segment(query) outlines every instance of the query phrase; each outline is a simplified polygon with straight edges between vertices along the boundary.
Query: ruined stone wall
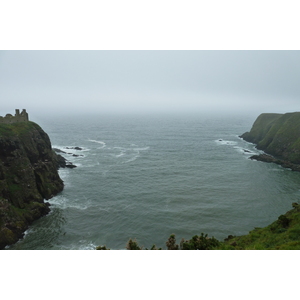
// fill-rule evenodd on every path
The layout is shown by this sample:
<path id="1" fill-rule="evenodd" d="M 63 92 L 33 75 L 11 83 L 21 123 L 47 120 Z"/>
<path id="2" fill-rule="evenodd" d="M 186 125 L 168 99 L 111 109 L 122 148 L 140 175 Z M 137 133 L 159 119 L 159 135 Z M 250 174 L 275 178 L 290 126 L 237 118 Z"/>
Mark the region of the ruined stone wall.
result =
<path id="1" fill-rule="evenodd" d="M 21 122 L 25 122 L 29 121 L 28 114 L 24 108 L 20 114 L 19 109 L 16 109 L 15 116 L 14 116 L 10 114 L 6 114 L 6 116 L 4 117 L 0 116 L 0 123 L 5 124 L 9 124 Z"/>

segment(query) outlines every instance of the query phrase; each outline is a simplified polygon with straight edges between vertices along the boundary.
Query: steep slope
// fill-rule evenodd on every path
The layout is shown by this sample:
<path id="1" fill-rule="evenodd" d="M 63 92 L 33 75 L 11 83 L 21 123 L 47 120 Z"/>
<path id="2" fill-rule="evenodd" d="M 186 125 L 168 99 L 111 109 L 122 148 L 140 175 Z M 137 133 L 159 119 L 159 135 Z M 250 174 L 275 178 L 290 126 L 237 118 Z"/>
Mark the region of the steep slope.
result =
<path id="1" fill-rule="evenodd" d="M 258 149 L 262 150 L 280 160 L 294 164 L 300 164 L 300 112 L 294 112 L 296 113 L 276 114 L 261 114 L 254 123 L 250 132 L 246 132 L 241 137 L 247 141 L 257 144 Z"/>
<path id="2" fill-rule="evenodd" d="M 32 122 L 22 122 L 11 124 L 0 124 L 0 249 L 17 241 L 32 222 L 50 211 L 49 204 L 44 202 L 44 199 L 49 199 L 61 191 L 64 185 L 58 174 L 59 158 L 51 148 L 50 140 L 47 134 L 36 124 Z"/>

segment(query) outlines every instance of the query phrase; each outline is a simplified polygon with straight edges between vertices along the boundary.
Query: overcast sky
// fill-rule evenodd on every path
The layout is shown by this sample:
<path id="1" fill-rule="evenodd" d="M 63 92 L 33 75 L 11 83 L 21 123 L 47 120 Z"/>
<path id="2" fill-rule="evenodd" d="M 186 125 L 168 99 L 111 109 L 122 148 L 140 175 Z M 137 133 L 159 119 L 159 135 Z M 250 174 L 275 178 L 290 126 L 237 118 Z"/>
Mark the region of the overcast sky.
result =
<path id="1" fill-rule="evenodd" d="M 70 114 L 81 113 L 105 113 L 136 112 L 140 113 L 153 112 L 182 112 L 231 111 L 255 113 L 268 112 L 286 112 L 299 110 L 300 80 L 300 51 L 295 51 L 0 51 L 0 114 L 13 113 L 15 108 L 26 108 L 28 112 L 54 114 L 61 112 Z"/>

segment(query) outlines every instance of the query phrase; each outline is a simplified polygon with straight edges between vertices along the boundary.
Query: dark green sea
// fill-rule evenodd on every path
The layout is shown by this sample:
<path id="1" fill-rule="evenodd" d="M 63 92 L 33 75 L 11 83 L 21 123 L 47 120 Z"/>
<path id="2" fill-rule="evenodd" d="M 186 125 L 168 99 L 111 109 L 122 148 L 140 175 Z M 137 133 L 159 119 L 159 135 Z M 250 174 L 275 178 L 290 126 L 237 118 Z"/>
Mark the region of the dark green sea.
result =
<path id="1" fill-rule="evenodd" d="M 292 208 L 292 202 L 298 202 L 300 195 L 300 174 L 273 164 L 269 164 L 250 160 L 249 156 L 259 152 L 254 145 L 244 141 L 237 136 L 249 130 L 256 118 L 252 116 L 216 116 L 196 115 L 112 115 L 106 116 L 102 115 L 55 117 L 51 116 L 35 121 L 48 133 L 53 146 L 67 152 L 64 156 L 78 167 L 74 169 L 60 169 L 60 175 L 65 184 L 65 189 L 57 196 L 49 200 L 51 207 L 51 213 L 35 222 L 27 231 L 24 238 L 7 249 L 93 249 L 99 245 L 105 245 L 112 249 L 124 249 L 129 238 L 136 238 L 140 245 L 150 248 L 153 244 L 165 248 L 165 242 L 173 232 L 179 242 L 181 238 L 188 239 L 203 232 L 222 240 L 229 235 L 244 235 L 255 227 L 263 227 L 277 219 L 279 215 Z M 79 146 L 83 150 L 66 149 Z"/>

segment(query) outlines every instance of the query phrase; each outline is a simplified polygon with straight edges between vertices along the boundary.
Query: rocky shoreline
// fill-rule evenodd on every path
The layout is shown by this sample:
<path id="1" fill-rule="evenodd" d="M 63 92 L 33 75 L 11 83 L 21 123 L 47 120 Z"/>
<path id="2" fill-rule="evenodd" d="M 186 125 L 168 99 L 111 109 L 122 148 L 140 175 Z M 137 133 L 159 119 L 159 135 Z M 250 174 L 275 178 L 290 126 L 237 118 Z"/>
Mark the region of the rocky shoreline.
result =
<path id="1" fill-rule="evenodd" d="M 250 157 L 251 160 L 255 160 L 270 163 L 274 163 L 279 165 L 285 168 L 292 169 L 290 170 L 295 171 L 300 172 L 300 165 L 296 164 L 294 164 L 290 162 L 275 158 L 274 157 L 267 154 L 261 154 L 257 155 L 254 155 Z"/>

